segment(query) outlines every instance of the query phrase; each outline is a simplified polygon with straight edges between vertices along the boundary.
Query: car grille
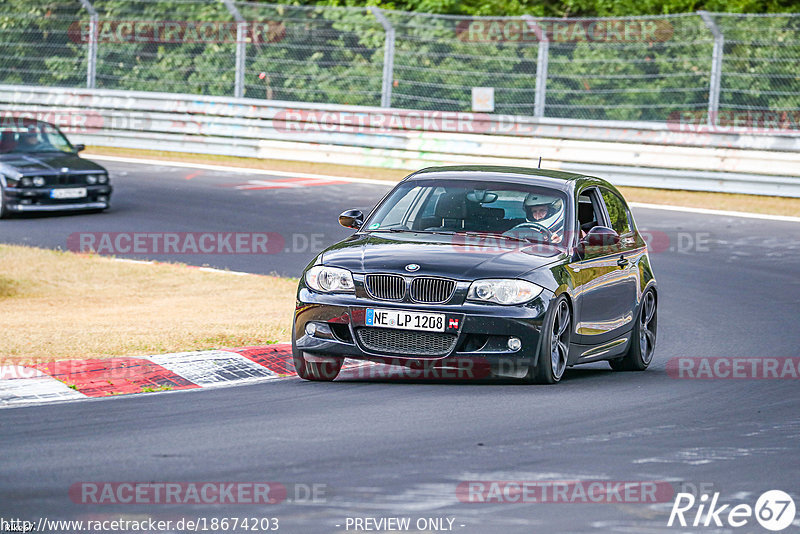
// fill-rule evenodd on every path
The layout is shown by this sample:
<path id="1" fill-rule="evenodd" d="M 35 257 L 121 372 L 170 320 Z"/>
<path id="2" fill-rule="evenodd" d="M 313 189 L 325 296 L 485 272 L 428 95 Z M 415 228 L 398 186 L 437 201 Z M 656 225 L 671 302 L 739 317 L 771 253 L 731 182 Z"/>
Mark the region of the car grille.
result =
<path id="1" fill-rule="evenodd" d="M 406 285 L 405 279 L 401 276 L 393 275 L 375 274 L 377 275 L 366 275 L 366 288 L 369 294 L 376 299 L 389 300 L 401 300 L 405 297 Z"/>
<path id="2" fill-rule="evenodd" d="M 52 184 L 57 185 L 73 185 L 84 184 L 86 183 L 86 179 L 84 175 L 78 175 L 71 174 L 67 175 L 61 175 L 55 176 L 51 178 Z"/>
<path id="3" fill-rule="evenodd" d="M 415 356 L 444 356 L 450 353 L 456 344 L 457 336 L 450 334 L 386 329 L 365 327 L 357 330 L 357 335 L 360 342 L 366 349 L 373 352 Z"/>
<path id="4" fill-rule="evenodd" d="M 440 278 L 420 277 L 413 280 L 411 286 L 411 298 L 415 301 L 423 303 L 442 303 L 448 301 L 451 297 L 455 289 L 456 283 L 452 280 Z"/>

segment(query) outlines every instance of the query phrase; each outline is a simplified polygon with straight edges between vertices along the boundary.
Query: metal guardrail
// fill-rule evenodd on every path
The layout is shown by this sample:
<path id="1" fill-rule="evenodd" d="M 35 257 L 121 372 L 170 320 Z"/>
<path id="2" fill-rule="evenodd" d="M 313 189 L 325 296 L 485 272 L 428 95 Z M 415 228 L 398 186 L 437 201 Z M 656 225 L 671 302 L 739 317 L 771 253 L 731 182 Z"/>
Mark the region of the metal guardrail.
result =
<path id="1" fill-rule="evenodd" d="M 144 92 L 52 88 L 0 85 L 0 118 L 35 116 L 61 125 L 74 141 L 90 145 L 334 163 L 409 169 L 445 164 L 489 164 L 535 166 L 542 155 L 544 166 L 604 177 L 619 185 L 800 197 L 800 135 L 789 133 L 774 135 L 756 134 L 746 129 L 722 131 L 704 128 L 684 131 L 681 125 L 608 121 L 586 121 L 468 113 L 406 110 Z"/>

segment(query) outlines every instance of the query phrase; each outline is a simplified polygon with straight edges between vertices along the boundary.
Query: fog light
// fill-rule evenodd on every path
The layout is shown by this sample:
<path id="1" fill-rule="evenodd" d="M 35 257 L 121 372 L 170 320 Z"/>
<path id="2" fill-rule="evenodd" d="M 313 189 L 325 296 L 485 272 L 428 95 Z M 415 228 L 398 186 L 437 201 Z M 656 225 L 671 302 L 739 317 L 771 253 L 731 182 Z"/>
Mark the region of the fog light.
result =
<path id="1" fill-rule="evenodd" d="M 510 337 L 508 340 L 507 344 L 508 348 L 512 351 L 517 351 L 521 349 L 522 344 L 520 339 L 516 337 Z"/>
<path id="2" fill-rule="evenodd" d="M 97 201 L 102 202 L 107 202 L 108 198 L 105 196 L 98 196 L 97 199 Z"/>
<path id="3" fill-rule="evenodd" d="M 313 337 L 316 332 L 316 327 L 315 323 L 310 322 L 305 325 L 305 331 L 306 335 Z"/>

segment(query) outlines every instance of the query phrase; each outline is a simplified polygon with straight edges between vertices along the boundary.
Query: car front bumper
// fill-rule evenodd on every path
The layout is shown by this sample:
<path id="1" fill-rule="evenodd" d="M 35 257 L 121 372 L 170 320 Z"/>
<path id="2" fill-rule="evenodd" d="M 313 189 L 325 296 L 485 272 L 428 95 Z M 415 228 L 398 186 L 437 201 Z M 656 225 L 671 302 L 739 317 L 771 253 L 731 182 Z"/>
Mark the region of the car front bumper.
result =
<path id="1" fill-rule="evenodd" d="M 302 287 L 299 292 L 293 325 L 293 349 L 308 357 L 349 358 L 410 367 L 442 366 L 463 369 L 465 359 L 498 375 L 519 377 L 525 374 L 529 365 L 536 365 L 541 329 L 552 294 L 547 291 L 526 305 L 506 306 L 467 302 L 459 305 L 439 305 L 384 301 L 339 294 L 320 294 Z M 450 349 L 432 354 L 424 354 L 425 347 L 416 347 L 411 351 L 387 344 L 379 347 L 365 343 L 362 330 L 377 330 L 413 339 L 418 331 L 377 328 L 365 325 L 366 308 L 445 314 L 447 324 L 457 320 L 457 328 L 449 328 L 441 335 L 455 337 Z M 513 337 L 521 341 L 521 349 L 511 350 L 508 346 L 508 340 Z M 311 335 L 306 331 L 306 324 L 314 322 L 316 331 Z"/>
<path id="2" fill-rule="evenodd" d="M 95 185 L 79 186 L 86 189 L 86 195 L 78 198 L 62 199 L 55 199 L 51 197 L 51 192 L 55 189 L 75 189 L 73 188 L 54 188 L 50 187 L 34 188 L 4 188 L 3 195 L 6 209 L 12 212 L 26 213 L 31 212 L 45 212 L 75 210 L 91 210 L 108 208 L 110 199 L 113 189 L 110 185 L 104 184 L 102 185 Z"/>

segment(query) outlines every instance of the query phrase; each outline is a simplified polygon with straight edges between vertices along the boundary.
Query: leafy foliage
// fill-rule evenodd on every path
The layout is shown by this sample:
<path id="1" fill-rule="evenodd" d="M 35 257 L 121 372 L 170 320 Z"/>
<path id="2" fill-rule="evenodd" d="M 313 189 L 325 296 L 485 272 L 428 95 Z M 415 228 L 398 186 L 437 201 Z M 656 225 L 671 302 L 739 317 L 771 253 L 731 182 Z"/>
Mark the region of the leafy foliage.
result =
<path id="1" fill-rule="evenodd" d="M 538 21 L 550 25 L 545 116 L 555 117 L 666 121 L 680 113 L 694 114 L 697 123 L 703 122 L 708 103 L 714 37 L 697 14 L 654 16 L 699 10 L 784 12 L 799 9 L 796 0 L 691 1 L 687 0 L 567 0 L 561 3 L 520 0 L 329 0 L 302 5 L 276 5 L 259 2 L 236 2 L 252 32 L 245 47 L 245 97 L 380 106 L 386 34 L 382 24 L 364 5 L 380 5 L 396 31 L 392 85 L 392 106 L 431 110 L 470 111 L 473 86 L 494 87 L 497 113 L 532 115 L 540 44 L 528 21 L 472 18 L 515 15 L 584 17 L 649 15 L 623 24 L 622 29 L 643 26 L 640 38 L 586 38 L 594 29 L 619 24 L 621 19 L 597 20 Z M 96 83 L 99 88 L 156 91 L 230 96 L 234 92 L 236 47 L 235 33 L 215 39 L 137 40 L 115 38 L 121 24 L 160 21 L 210 23 L 213 27 L 230 29 L 235 19 L 218 0 L 93 0 L 100 19 Z M 725 34 L 720 110 L 800 111 L 800 76 L 795 68 L 800 58 L 800 16 L 741 16 L 716 14 L 714 18 Z M 0 83 L 85 87 L 88 45 L 81 37 L 89 17 L 78 0 L 5 0 L 0 23 Z M 423 12 L 463 16 L 457 19 Z M 253 23 L 263 24 L 259 34 Z"/>

